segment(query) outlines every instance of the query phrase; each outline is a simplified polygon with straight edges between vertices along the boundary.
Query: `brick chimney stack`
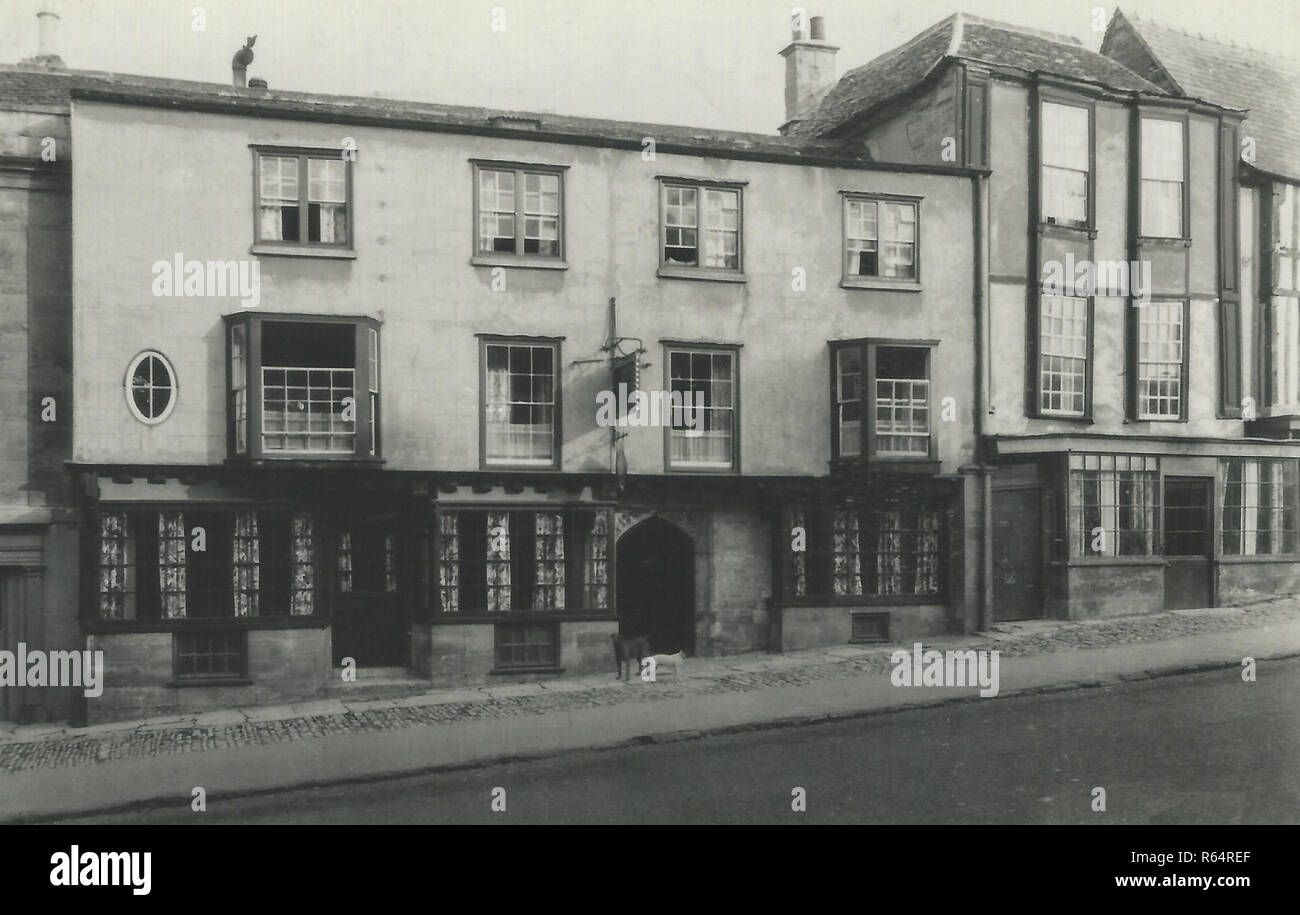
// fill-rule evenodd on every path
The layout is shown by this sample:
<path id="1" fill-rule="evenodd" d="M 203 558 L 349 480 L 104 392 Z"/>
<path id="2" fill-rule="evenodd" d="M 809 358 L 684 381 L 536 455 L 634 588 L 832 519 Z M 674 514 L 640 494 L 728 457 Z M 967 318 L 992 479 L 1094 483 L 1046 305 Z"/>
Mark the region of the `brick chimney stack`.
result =
<path id="1" fill-rule="evenodd" d="M 807 118 L 836 81 L 835 58 L 838 47 L 825 42 L 824 19 L 819 16 L 809 19 L 809 34 L 805 36 L 801 22 L 797 20 L 793 23 L 792 42 L 779 53 L 786 59 L 785 99 L 785 122 L 780 129 L 783 135 L 796 123 Z"/>

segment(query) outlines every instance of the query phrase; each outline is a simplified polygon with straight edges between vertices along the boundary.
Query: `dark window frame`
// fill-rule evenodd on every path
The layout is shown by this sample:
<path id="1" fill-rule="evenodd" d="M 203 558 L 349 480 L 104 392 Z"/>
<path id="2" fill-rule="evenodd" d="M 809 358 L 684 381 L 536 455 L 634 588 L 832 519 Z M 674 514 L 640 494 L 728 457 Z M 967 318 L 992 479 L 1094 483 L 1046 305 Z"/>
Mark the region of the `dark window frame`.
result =
<path id="1" fill-rule="evenodd" d="M 560 669 L 562 646 L 560 636 L 560 621 L 542 618 L 533 620 L 515 619 L 507 621 L 498 621 L 494 626 L 493 673 L 510 673 L 535 671 L 550 672 Z M 526 651 L 530 644 L 548 648 L 554 653 L 549 660 L 536 663 L 502 663 L 502 648 L 519 648 Z M 530 642 L 526 637 L 517 644 L 502 645 L 502 633 L 513 631 L 526 631 L 530 629 L 544 631 L 550 636 L 545 642 Z"/>
<path id="2" fill-rule="evenodd" d="M 223 316 L 224 330 L 227 454 L 230 461 L 382 462 L 382 412 L 383 406 L 381 321 L 367 316 L 344 316 L 292 313 L 260 313 L 246 311 Z M 262 442 L 264 397 L 263 387 L 262 328 L 267 323 L 347 325 L 353 328 L 353 397 L 355 412 L 355 429 L 352 452 L 311 452 L 265 449 Z M 232 353 L 234 327 L 243 327 L 245 346 L 243 359 L 246 435 L 245 450 L 238 450 L 236 426 L 236 393 Z M 369 356 L 372 331 L 377 351 L 376 368 L 380 376 L 378 385 L 372 377 Z"/>
<path id="3" fill-rule="evenodd" d="M 745 282 L 745 209 L 744 192 L 747 182 L 660 175 L 656 176 L 658 201 L 658 276 L 664 278 L 698 279 L 737 282 Z M 737 264 L 735 268 L 711 267 L 703 264 L 704 212 L 704 193 L 707 189 L 735 192 L 737 202 Z M 696 189 L 696 265 L 669 263 L 665 255 L 667 236 L 667 190 L 671 187 Z"/>
<path id="4" fill-rule="evenodd" d="M 919 291 L 922 285 L 921 274 L 921 204 L 924 198 L 920 196 L 851 191 L 841 190 L 840 195 L 841 235 L 840 242 L 841 286 L 845 288 L 892 289 Z M 881 203 L 912 206 L 914 212 L 913 277 L 888 277 L 880 275 L 881 220 L 879 207 Z M 877 203 L 877 273 L 873 275 L 849 274 L 848 233 L 848 211 L 850 202 L 858 202 L 871 201 Z"/>
<path id="5" fill-rule="evenodd" d="M 1077 295 L 1072 286 L 1070 291 L 1049 291 L 1043 282 L 1030 289 L 1033 304 L 1028 325 L 1031 347 L 1032 358 L 1029 362 L 1030 378 L 1025 414 L 1031 418 L 1088 424 L 1092 424 L 1093 396 L 1093 376 L 1095 365 L 1095 296 Z M 1042 383 L 1043 373 L 1042 365 L 1043 355 L 1041 327 L 1044 299 L 1048 297 L 1085 299 L 1087 328 L 1085 349 L 1084 394 L 1083 413 L 1049 411 L 1042 408 L 1043 387 Z"/>
<path id="6" fill-rule="evenodd" d="M 712 467 L 700 465 L 685 466 L 672 462 L 672 434 L 674 430 L 670 421 L 664 424 L 663 441 L 664 473 L 675 474 L 711 474 L 738 475 L 741 471 L 741 381 L 739 360 L 741 345 L 718 343 L 695 343 L 661 340 L 664 350 L 662 392 L 670 395 L 672 390 L 671 361 L 673 353 L 706 353 L 710 355 L 728 354 L 732 361 L 732 429 L 731 442 L 732 458 L 730 467 Z"/>
<path id="7" fill-rule="evenodd" d="M 189 685 L 232 682 L 248 682 L 248 629 L 205 629 L 195 628 L 172 633 L 173 659 L 173 685 Z M 221 673 L 207 672 L 182 672 L 182 662 L 185 657 L 213 656 L 224 655 L 235 655 L 238 665 L 236 670 Z M 228 644 L 235 643 L 235 649 L 222 652 L 183 652 L 186 641 L 196 642 L 202 639 L 220 639 Z"/>
<path id="8" fill-rule="evenodd" d="M 1191 223 L 1190 198 L 1191 181 L 1190 158 L 1190 119 L 1187 111 L 1143 106 L 1135 109 L 1133 146 L 1134 192 L 1133 210 L 1138 244 L 1159 243 L 1191 245 Z M 1143 181 L 1142 162 L 1142 124 L 1145 120 L 1174 122 L 1181 125 L 1182 151 L 1182 169 L 1179 235 L 1150 235 L 1142 221 Z"/>
<path id="9" fill-rule="evenodd" d="M 1179 296 L 1152 296 L 1148 303 L 1139 306 L 1133 299 L 1127 301 L 1128 318 L 1126 331 L 1128 338 L 1126 366 L 1126 387 L 1127 415 L 1130 422 L 1183 423 L 1188 421 L 1190 396 L 1191 298 Z M 1143 416 L 1140 409 L 1142 397 L 1139 389 L 1140 351 L 1140 327 L 1143 314 L 1152 304 L 1182 304 L 1182 353 L 1180 377 L 1180 401 L 1178 416 Z"/>
<path id="10" fill-rule="evenodd" d="M 472 175 L 472 210 L 471 263 L 486 266 L 546 267 L 561 268 L 567 265 L 566 227 L 567 223 L 566 188 L 565 174 L 570 166 L 501 160 L 471 159 Z M 515 177 L 515 252 L 484 250 L 480 245 L 480 176 L 483 171 L 513 172 Z M 558 254 L 525 253 L 526 197 L 524 190 L 527 174 L 554 176 L 558 181 L 557 236 Z"/>
<path id="11" fill-rule="evenodd" d="M 1037 211 L 1032 216 L 1041 231 L 1063 231 L 1067 233 L 1085 233 L 1092 239 L 1097 233 L 1096 196 L 1097 177 L 1096 154 L 1097 130 L 1096 126 L 1097 106 L 1095 100 L 1041 86 L 1037 90 L 1032 142 L 1033 158 L 1033 180 L 1036 186 L 1035 198 Z M 1043 110 L 1047 104 L 1084 109 L 1088 117 L 1087 157 L 1088 161 L 1085 224 L 1081 225 L 1048 221 L 1044 213 L 1045 200 L 1043 175 L 1046 167 L 1043 154 L 1044 147 L 1042 134 L 1044 121 Z"/>
<path id="12" fill-rule="evenodd" d="M 355 149 L 250 144 L 253 162 L 253 253 L 274 254 L 319 254 L 345 256 L 354 253 L 356 198 L 354 188 L 353 169 L 356 153 Z M 299 240 L 262 239 L 260 214 L 261 200 L 261 160 L 262 156 L 297 159 L 299 194 L 298 204 Z M 309 159 L 323 159 L 342 162 L 344 168 L 347 221 L 347 239 L 343 242 L 308 241 L 310 219 L 309 208 Z"/>
<path id="13" fill-rule="evenodd" d="M 934 355 L 940 341 L 931 339 L 859 338 L 828 341 L 830 370 L 831 440 L 832 462 L 845 464 L 876 463 L 883 465 L 932 464 L 938 462 L 938 425 L 935 421 L 934 374 Z M 881 347 L 924 350 L 926 354 L 928 434 L 927 455 L 879 452 L 876 443 L 876 378 L 877 352 Z M 858 349 L 863 378 L 861 404 L 862 425 L 860 454 L 844 455 L 840 451 L 839 384 L 838 359 L 841 350 Z"/>
<path id="14" fill-rule="evenodd" d="M 563 449 L 563 392 L 562 349 L 563 337 L 532 336 L 518 336 L 495 334 L 479 334 L 479 393 L 477 410 L 479 431 L 479 470 L 514 470 L 549 472 L 559 471 L 562 467 Z M 487 406 L 488 383 L 487 379 L 488 347 L 493 345 L 540 347 L 549 346 L 553 351 L 553 405 L 552 460 L 546 464 L 515 460 L 489 459 L 487 452 Z"/>

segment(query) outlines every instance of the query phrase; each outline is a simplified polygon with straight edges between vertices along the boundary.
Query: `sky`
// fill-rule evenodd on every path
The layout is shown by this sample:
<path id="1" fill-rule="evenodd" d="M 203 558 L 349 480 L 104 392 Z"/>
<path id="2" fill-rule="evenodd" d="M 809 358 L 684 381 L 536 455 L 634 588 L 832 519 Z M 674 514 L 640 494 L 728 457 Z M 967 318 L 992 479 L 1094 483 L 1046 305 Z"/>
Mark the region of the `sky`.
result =
<path id="1" fill-rule="evenodd" d="M 273 89 L 337 93 L 773 133 L 784 119 L 784 63 L 778 52 L 790 41 L 791 0 L 671 0 L 633 3 L 623 0 L 0 0 L 0 63 L 14 63 L 37 52 L 37 10 L 48 7 L 61 15 L 55 48 L 70 67 L 228 83 L 231 57 L 249 35 L 258 35 L 249 76 L 265 78 Z M 1092 29 L 1099 6 L 1108 19 L 1115 6 L 1088 0 L 798 0 L 809 16 L 824 16 L 828 41 L 841 47 L 835 62 L 841 75 L 956 11 L 1075 36 L 1095 50 L 1103 33 Z M 1123 11 L 1212 38 L 1294 57 L 1300 44 L 1300 0 L 1125 0 Z"/>

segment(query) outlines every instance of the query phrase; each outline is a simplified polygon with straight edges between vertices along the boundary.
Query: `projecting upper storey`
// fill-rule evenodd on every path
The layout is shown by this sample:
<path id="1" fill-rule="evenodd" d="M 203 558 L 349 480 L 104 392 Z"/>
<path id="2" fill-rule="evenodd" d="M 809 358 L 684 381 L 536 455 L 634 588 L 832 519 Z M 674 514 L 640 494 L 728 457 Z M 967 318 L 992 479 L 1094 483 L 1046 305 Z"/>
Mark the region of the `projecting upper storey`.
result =
<path id="1" fill-rule="evenodd" d="M 972 168 L 884 163 L 838 142 L 128 77 L 0 70 L 0 92 L 11 98 L 43 79 L 44 105 L 71 99 L 75 380 L 74 460 L 85 464 L 362 463 L 404 470 L 610 473 L 611 433 L 598 416 L 597 396 L 611 386 L 607 343 L 612 298 L 625 351 L 639 347 L 641 388 L 704 397 L 698 428 L 628 427 L 624 441 L 629 474 L 825 475 L 833 462 L 952 474 L 973 455 L 972 407 L 974 262 Z"/>

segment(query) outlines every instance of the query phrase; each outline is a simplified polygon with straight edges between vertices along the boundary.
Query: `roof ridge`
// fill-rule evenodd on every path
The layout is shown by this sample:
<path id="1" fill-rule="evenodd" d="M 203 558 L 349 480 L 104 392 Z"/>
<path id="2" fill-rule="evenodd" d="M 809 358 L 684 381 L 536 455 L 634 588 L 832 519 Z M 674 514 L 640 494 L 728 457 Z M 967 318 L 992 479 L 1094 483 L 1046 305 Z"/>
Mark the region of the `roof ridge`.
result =
<path id="1" fill-rule="evenodd" d="M 972 15 L 967 13 L 959 14 L 969 23 L 988 26 L 1040 38 L 1079 49 L 1088 50 L 1077 37 L 1035 28 Z"/>

